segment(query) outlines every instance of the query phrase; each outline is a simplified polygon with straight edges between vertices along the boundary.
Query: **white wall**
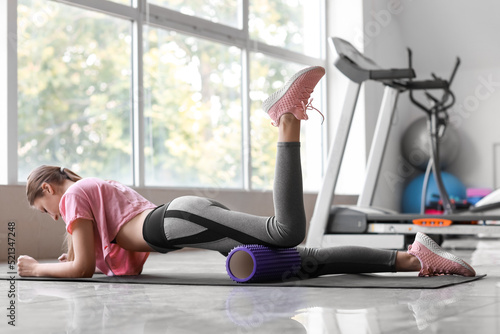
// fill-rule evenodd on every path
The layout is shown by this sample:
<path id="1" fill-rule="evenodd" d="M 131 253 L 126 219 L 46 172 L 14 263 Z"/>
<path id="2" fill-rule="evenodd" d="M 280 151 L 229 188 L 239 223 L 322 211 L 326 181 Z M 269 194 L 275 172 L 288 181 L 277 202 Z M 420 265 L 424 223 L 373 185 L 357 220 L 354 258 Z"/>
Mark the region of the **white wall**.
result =
<path id="1" fill-rule="evenodd" d="M 359 194 L 363 185 L 363 178 L 359 176 L 364 174 L 365 156 L 365 116 L 363 112 L 364 96 L 363 87 L 358 100 L 357 108 L 354 115 L 347 144 L 335 190 L 335 193 L 355 195 Z M 327 37 L 339 37 L 352 43 L 362 51 L 363 47 L 363 0 L 335 0 L 327 2 Z M 331 145 L 334 138 L 343 106 L 348 83 L 348 79 L 335 68 L 334 64 L 337 54 L 328 45 L 328 64 L 327 69 L 328 91 L 328 104 L 327 117 L 329 129 L 329 141 Z"/>
<path id="2" fill-rule="evenodd" d="M 399 1 L 387 0 L 364 0 L 364 6 L 365 52 L 382 66 L 393 67 L 404 67 L 406 63 L 406 47 L 411 47 L 414 55 L 414 65 L 418 78 L 430 78 L 430 73 L 447 78 L 453 66 L 456 56 L 460 56 L 462 63 L 452 86 L 457 98 L 457 103 L 451 111 L 451 122 L 459 132 L 461 144 L 461 152 L 454 164 L 448 170 L 456 176 L 468 187 L 491 187 L 500 186 L 494 179 L 493 160 L 493 145 L 500 142 L 500 134 L 497 130 L 500 120 L 500 46 L 498 42 L 500 2 L 493 0 L 470 1 L 464 0 L 443 0 L 439 1 L 425 0 L 403 0 Z M 408 179 L 408 164 L 401 160 L 399 144 L 403 132 L 413 119 L 424 116 L 422 112 L 409 103 L 407 94 L 402 94 L 398 105 L 383 167 L 376 194 L 375 205 L 399 210 L 400 199 L 403 188 Z M 381 88 L 371 85 L 366 92 L 366 109 L 367 141 L 371 138 L 381 96 Z"/>
<path id="3" fill-rule="evenodd" d="M 408 10 L 405 2 L 388 1 L 384 0 L 370 1 L 365 0 L 363 10 L 364 21 L 363 34 L 365 53 L 383 68 L 407 68 L 407 46 L 402 35 L 398 17 Z M 408 175 L 407 164 L 400 153 L 400 138 L 411 116 L 408 110 L 407 96 L 403 94 L 399 96 L 398 104 L 393 119 L 391 131 L 387 143 L 385 155 L 372 205 L 395 210 L 399 210 L 399 204 L 404 184 Z M 365 90 L 366 146 L 370 147 L 383 94 L 384 87 L 378 83 L 368 82 Z"/>

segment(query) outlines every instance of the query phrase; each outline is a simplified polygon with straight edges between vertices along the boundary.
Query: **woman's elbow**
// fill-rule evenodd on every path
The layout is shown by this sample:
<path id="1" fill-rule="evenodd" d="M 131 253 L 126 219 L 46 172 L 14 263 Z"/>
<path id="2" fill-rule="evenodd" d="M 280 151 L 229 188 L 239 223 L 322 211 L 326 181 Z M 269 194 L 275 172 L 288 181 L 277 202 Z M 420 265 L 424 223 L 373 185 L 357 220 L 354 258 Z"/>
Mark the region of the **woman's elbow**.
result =
<path id="1" fill-rule="evenodd" d="M 96 267 L 95 264 L 96 263 L 92 263 L 86 266 L 85 265 L 85 270 L 82 271 L 82 278 L 91 278 L 95 272 Z"/>
<path id="2" fill-rule="evenodd" d="M 77 267 L 75 271 L 75 277 L 78 278 L 90 278 L 93 276 L 95 269 L 95 265 L 86 265 L 84 266 L 82 265 Z"/>
<path id="3" fill-rule="evenodd" d="M 80 278 L 92 278 L 93 274 L 94 274 L 94 270 L 88 271 L 90 270 L 86 270 L 82 272 L 81 273 Z"/>

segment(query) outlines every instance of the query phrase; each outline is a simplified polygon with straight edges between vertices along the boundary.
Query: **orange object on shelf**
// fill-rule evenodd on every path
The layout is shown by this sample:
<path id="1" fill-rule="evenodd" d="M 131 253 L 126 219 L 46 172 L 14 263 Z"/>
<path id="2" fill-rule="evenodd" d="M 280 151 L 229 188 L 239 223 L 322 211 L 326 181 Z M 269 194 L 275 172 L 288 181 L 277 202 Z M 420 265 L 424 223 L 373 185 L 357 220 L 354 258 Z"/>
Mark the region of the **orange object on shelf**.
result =
<path id="1" fill-rule="evenodd" d="M 416 225 L 428 227 L 444 227 L 449 226 L 453 223 L 452 221 L 448 219 L 438 218 L 421 218 L 419 219 L 415 219 L 411 222 Z"/>

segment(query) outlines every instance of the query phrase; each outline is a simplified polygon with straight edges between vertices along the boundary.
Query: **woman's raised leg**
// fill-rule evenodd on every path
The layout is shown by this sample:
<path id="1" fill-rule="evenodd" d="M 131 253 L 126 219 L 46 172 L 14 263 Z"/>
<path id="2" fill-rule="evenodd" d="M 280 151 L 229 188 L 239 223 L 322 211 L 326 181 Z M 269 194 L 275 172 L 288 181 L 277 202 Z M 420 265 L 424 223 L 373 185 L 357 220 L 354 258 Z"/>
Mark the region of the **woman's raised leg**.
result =
<path id="1" fill-rule="evenodd" d="M 263 108 L 273 120 L 272 124 L 278 127 L 278 138 L 273 197 L 275 212 L 275 216 L 263 217 L 232 211 L 218 202 L 204 198 L 189 196 L 178 198 L 171 202 L 165 212 L 164 230 L 169 244 L 162 247 L 195 247 L 217 250 L 224 253 L 241 244 L 258 244 L 277 247 L 292 247 L 297 245 L 304 239 L 306 224 L 303 197 L 302 175 L 300 153 L 300 120 L 308 119 L 306 111 L 313 109 L 309 100 L 310 96 L 318 82 L 325 74 L 323 67 L 311 67 L 300 71 L 287 82 L 284 87 L 269 97 L 264 103 Z"/>

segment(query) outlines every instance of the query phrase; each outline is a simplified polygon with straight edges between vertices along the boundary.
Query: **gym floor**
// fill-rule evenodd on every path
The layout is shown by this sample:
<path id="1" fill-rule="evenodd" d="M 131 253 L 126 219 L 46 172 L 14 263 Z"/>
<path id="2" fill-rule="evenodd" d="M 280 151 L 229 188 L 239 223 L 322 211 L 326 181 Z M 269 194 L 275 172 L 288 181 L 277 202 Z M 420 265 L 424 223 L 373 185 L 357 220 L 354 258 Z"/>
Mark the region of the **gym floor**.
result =
<path id="1" fill-rule="evenodd" d="M 0 281 L 1 333 L 177 333 L 349 333 L 500 333 L 500 244 L 497 239 L 470 239 L 465 242 L 446 241 L 443 245 L 473 265 L 478 273 L 486 273 L 487 277 L 477 281 L 439 289 L 369 289 L 274 287 L 188 286 L 86 283 L 16 281 L 16 328 L 8 325 L 9 281 Z M 152 255 L 147 264 L 147 268 L 161 268 L 167 266 L 179 272 L 225 272 L 224 257 L 214 252 L 192 250 L 172 253 L 167 255 Z"/>

